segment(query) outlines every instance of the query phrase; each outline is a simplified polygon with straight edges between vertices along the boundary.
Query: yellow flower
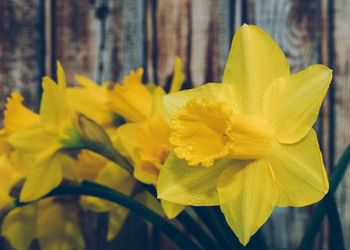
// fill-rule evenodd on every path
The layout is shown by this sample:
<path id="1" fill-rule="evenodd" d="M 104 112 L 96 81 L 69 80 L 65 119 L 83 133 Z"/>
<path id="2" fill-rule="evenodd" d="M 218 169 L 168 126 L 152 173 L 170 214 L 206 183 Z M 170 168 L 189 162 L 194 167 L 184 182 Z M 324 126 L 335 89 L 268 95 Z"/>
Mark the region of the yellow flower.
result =
<path id="1" fill-rule="evenodd" d="M 74 165 L 75 170 L 78 179 L 83 179 L 95 182 L 109 187 L 130 196 L 131 195 L 136 183 L 135 179 L 126 171 L 112 162 L 92 152 L 83 149 L 78 156 L 78 158 Z M 82 196 L 81 199 L 81 204 L 86 208 L 95 212 L 110 212 L 108 227 L 107 240 L 112 240 L 117 234 L 121 228 L 129 212 L 129 210 L 117 204 L 94 197 Z"/>
<path id="2" fill-rule="evenodd" d="M 197 206 L 210 206 L 219 205 L 228 223 L 242 244 L 246 245 L 251 237 L 265 222 L 273 211 L 274 206 L 304 206 L 319 201 L 328 191 L 329 186 L 316 135 L 312 127 L 317 117 L 321 103 L 327 91 L 332 75 L 331 70 L 322 65 L 313 65 L 302 71 L 291 75 L 287 61 L 282 51 L 264 31 L 254 26 L 244 25 L 237 32 L 234 38 L 223 78 L 223 84 L 211 83 L 195 89 L 179 92 L 164 97 L 165 109 L 168 120 L 172 122 L 171 143 L 175 147 L 162 169 L 158 179 L 158 198 L 181 204 Z"/>
<path id="3" fill-rule="evenodd" d="M 132 122 L 137 122 L 142 120 L 149 116 L 151 111 L 152 103 L 152 95 L 145 85 L 142 84 L 143 69 L 141 68 L 135 72 L 131 70 L 130 76 L 125 76 L 122 85 L 118 84 L 115 84 L 113 90 L 109 92 L 108 105 L 109 109 L 114 111 L 118 114 L 124 117 L 127 121 Z"/>
<path id="4" fill-rule="evenodd" d="M 65 200 L 61 202 L 59 199 L 52 198 L 48 198 L 13 210 L 6 216 L 1 226 L 1 234 L 8 239 L 11 245 L 14 249 L 23 250 L 28 249 L 33 239 L 38 238 L 40 249 L 47 250 L 76 249 L 85 249 L 85 245 L 82 233 L 81 234 L 78 216 L 79 208 L 76 200 Z"/>
<path id="5" fill-rule="evenodd" d="M 111 112 L 106 105 L 108 101 L 108 89 L 111 83 L 107 82 L 104 83 L 100 86 L 91 80 L 85 77 L 77 75 L 75 78 L 82 87 L 68 87 L 66 90 L 67 99 L 68 103 L 75 107 L 75 109 L 92 119 L 100 125 L 104 127 L 109 127 L 112 123 L 112 116 Z"/>
<path id="6" fill-rule="evenodd" d="M 9 145 L 7 140 L 9 136 L 13 133 L 17 131 L 33 124 L 39 121 L 39 115 L 35 113 L 27 108 L 22 104 L 23 98 L 20 94 L 13 92 L 10 97 L 7 98 L 6 110 L 4 112 L 4 122 L 3 120 L 4 128 L 0 132 L 0 153 L 5 153 L 10 154 L 13 150 L 11 146 Z"/>
<path id="7" fill-rule="evenodd" d="M 149 116 L 141 122 L 135 123 L 130 123 L 123 125 L 117 129 L 117 133 L 127 155 L 133 163 L 134 167 L 134 177 L 144 183 L 157 185 L 158 177 L 165 161 L 167 159 L 172 148 L 169 141 L 170 132 L 170 128 L 163 114 L 163 106 L 162 99 L 166 92 L 161 87 L 157 87 L 152 94 L 153 102 Z M 181 88 L 184 78 L 184 76 L 181 70 L 181 60 L 177 57 L 175 62 L 174 75 L 171 87 L 171 91 L 177 91 Z M 161 202 L 164 212 L 169 218 L 173 218 L 184 209 L 184 206 L 162 200 Z"/>
<path id="8" fill-rule="evenodd" d="M 40 121 L 17 131 L 10 136 L 8 140 L 11 145 L 18 151 L 32 155 L 34 159 L 33 166 L 30 168 L 20 196 L 21 201 L 31 201 L 43 196 L 60 184 L 63 174 L 67 173 L 71 174 L 71 164 L 72 159 L 67 155 L 61 152 L 64 148 L 76 148 L 81 147 L 82 142 L 80 140 L 79 132 L 74 111 L 67 104 L 65 95 L 66 83 L 64 73 L 60 64 L 58 63 L 57 75 L 58 77 L 58 84 L 48 77 L 44 77 L 42 86 L 44 91 L 40 108 Z"/>

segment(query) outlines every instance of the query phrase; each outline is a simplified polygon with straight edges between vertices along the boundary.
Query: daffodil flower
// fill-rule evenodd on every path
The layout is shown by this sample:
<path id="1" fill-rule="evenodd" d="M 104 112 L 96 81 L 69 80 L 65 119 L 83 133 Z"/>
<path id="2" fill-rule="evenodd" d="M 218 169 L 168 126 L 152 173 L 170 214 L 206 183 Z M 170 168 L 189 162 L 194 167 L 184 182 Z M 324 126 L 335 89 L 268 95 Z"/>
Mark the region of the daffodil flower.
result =
<path id="1" fill-rule="evenodd" d="M 78 156 L 74 166 L 77 178 L 92 181 L 109 187 L 130 196 L 134 189 L 136 182 L 134 178 L 126 171 L 114 163 L 99 155 L 90 151 L 82 150 Z M 80 202 L 84 207 L 95 212 L 110 212 L 108 225 L 107 240 L 109 241 L 115 238 L 115 237 L 122 227 L 125 220 L 129 212 L 129 210 L 117 204 L 94 197 L 82 196 Z"/>
<path id="2" fill-rule="evenodd" d="M 233 40 L 222 83 L 210 83 L 195 89 L 177 92 L 164 97 L 164 108 L 168 119 L 172 127 L 170 141 L 174 148 L 159 175 L 157 189 L 159 198 L 180 204 L 198 206 L 212 206 L 219 205 L 229 225 L 238 237 L 241 243 L 246 245 L 251 237 L 266 221 L 276 206 L 305 206 L 319 201 L 328 191 L 329 185 L 316 135 L 312 127 L 316 119 L 323 99 L 326 93 L 332 77 L 332 71 L 323 65 L 313 65 L 302 71 L 291 75 L 288 63 L 282 51 L 266 33 L 256 26 L 244 25 L 237 32 Z"/>
<path id="3" fill-rule="evenodd" d="M 150 110 L 148 107 L 147 109 L 149 113 L 143 120 L 137 123 L 128 123 L 118 128 L 117 133 L 121 143 L 126 152 L 126 156 L 130 158 L 134 165 L 134 177 L 143 183 L 157 185 L 158 177 L 165 161 L 168 157 L 172 147 L 169 141 L 170 133 L 170 128 L 163 114 L 163 106 L 162 99 L 166 92 L 159 86 L 154 89 L 150 105 Z M 184 76 L 181 70 L 181 60 L 176 56 L 174 71 L 174 77 L 171 85 L 170 92 L 176 92 L 181 88 L 184 78 Z M 161 203 L 164 211 L 168 218 L 174 218 L 184 209 L 183 205 L 176 204 L 162 200 Z M 143 114 L 146 114 L 146 110 L 144 110 Z"/>
<path id="4" fill-rule="evenodd" d="M 82 146 L 79 134 L 79 128 L 77 124 L 75 112 L 71 109 L 67 103 L 65 94 L 66 84 L 64 73 L 60 64 L 58 63 L 57 75 L 58 77 L 58 84 L 48 77 L 43 77 L 43 94 L 40 109 L 40 120 L 32 125 L 23 128 L 10 135 L 8 141 L 14 148 L 20 152 L 32 155 L 34 159 L 33 166 L 29 169 L 27 177 L 20 195 L 20 201 L 31 201 L 43 196 L 59 185 L 62 179 L 63 175 L 72 175 L 72 171 L 71 167 L 72 159 L 67 155 L 60 152 L 66 148 L 78 148 Z"/>

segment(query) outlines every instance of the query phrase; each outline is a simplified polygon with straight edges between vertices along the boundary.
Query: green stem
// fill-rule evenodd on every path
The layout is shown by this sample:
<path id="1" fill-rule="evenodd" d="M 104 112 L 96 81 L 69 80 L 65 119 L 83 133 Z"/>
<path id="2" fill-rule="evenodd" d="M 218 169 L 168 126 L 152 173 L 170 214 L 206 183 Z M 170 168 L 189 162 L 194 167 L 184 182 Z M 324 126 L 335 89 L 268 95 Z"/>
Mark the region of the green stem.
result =
<path id="1" fill-rule="evenodd" d="M 232 242 L 227 236 L 224 230 L 214 212 L 211 207 L 193 207 L 194 210 L 206 226 L 208 229 L 213 235 L 223 249 L 234 249 L 233 246 Z"/>
<path id="2" fill-rule="evenodd" d="M 318 204 L 316 208 L 313 216 L 307 228 L 299 247 L 300 250 L 311 249 L 313 243 L 315 238 L 321 227 L 324 217 L 326 213 L 326 207 L 325 200 L 321 200 Z M 329 191 L 333 194 L 335 193 L 344 174 L 349 164 L 350 160 L 350 146 L 348 146 L 342 155 L 330 179 L 330 186 Z"/>
<path id="3" fill-rule="evenodd" d="M 112 146 L 96 142 L 85 142 L 86 144 L 85 149 L 87 149 L 103 156 L 115 163 L 124 169 L 132 175 L 133 173 L 133 166 L 113 147 Z"/>
<path id="4" fill-rule="evenodd" d="M 330 235 L 330 248 L 333 249 L 341 250 L 345 250 L 345 246 L 344 241 L 341 224 L 339 215 L 336 203 L 331 191 L 326 196 L 325 198 L 326 208 L 328 218 Z"/>
<path id="5" fill-rule="evenodd" d="M 205 232 L 202 227 L 200 227 L 196 221 L 185 211 L 182 211 L 176 218 L 195 238 L 202 246 L 203 248 L 208 250 L 217 249 L 219 250 L 222 249 L 214 239 Z"/>
<path id="6" fill-rule="evenodd" d="M 150 222 L 159 229 L 173 241 L 177 245 L 182 249 L 202 249 L 187 237 L 178 229 L 170 223 L 157 214 L 147 207 L 139 203 L 128 196 L 107 187 L 104 187 L 104 189 L 97 188 L 84 186 L 60 186 L 53 190 L 43 198 L 55 196 L 68 195 L 84 195 L 96 197 L 116 203 L 129 209 L 133 212 L 137 214 Z M 20 207 L 29 203 L 24 203 L 16 202 L 14 207 Z"/>

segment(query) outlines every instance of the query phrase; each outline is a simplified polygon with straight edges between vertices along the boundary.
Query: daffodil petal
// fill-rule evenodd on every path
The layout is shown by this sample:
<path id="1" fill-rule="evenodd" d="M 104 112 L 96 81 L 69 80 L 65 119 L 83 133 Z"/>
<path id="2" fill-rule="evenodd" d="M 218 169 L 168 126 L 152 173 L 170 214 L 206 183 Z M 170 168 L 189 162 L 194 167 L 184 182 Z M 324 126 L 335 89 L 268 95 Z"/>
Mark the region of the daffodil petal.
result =
<path id="1" fill-rule="evenodd" d="M 121 206 L 114 204 L 110 204 L 110 212 L 109 219 L 107 236 L 107 240 L 110 241 L 115 238 L 116 234 L 117 235 L 124 224 L 124 222 L 127 217 L 129 213 L 129 210 Z"/>
<path id="2" fill-rule="evenodd" d="M 57 66 L 57 75 L 58 85 L 63 91 L 66 87 L 66 80 L 64 71 L 62 66 L 60 62 L 57 60 L 56 64 Z"/>
<path id="3" fill-rule="evenodd" d="M 132 122 L 136 122 L 141 121 L 149 116 L 151 112 L 152 106 L 152 95 L 145 85 L 144 86 L 141 81 L 143 70 L 141 67 L 136 73 L 131 70 L 130 76 L 125 76 L 123 81 L 123 85 L 118 84 L 114 85 L 113 90 L 108 92 L 108 96 L 109 100 L 107 104 L 110 109 L 115 112 L 122 116 L 128 121 Z"/>
<path id="4" fill-rule="evenodd" d="M 152 107 L 151 116 L 156 115 L 163 115 L 163 96 L 167 93 L 165 93 L 164 89 L 158 86 L 157 86 L 154 91 L 153 94 L 153 100 Z"/>
<path id="5" fill-rule="evenodd" d="M 305 137 L 315 122 L 317 118 L 321 104 L 330 84 L 332 76 L 332 71 L 327 67 L 323 65 L 312 65 L 306 69 L 295 74 L 286 77 L 282 77 L 273 82 L 267 89 L 264 98 L 264 115 L 269 121 L 275 132 L 276 136 L 281 143 L 294 143 Z"/>
<path id="6" fill-rule="evenodd" d="M 0 190 L 0 208 L 4 206 L 8 205 L 15 199 L 9 195 L 12 188 L 20 179 L 24 177 L 24 174 L 13 166 L 6 154 L 2 154 L 4 155 L 0 155 L 0 171 L 1 175 Z"/>
<path id="7" fill-rule="evenodd" d="M 188 101 L 195 98 L 199 99 L 204 98 L 209 98 L 211 101 L 218 102 L 220 101 L 228 103 L 231 107 L 234 113 L 240 113 L 240 108 L 236 105 L 235 98 L 236 94 L 234 92 L 234 88 L 230 85 L 226 84 L 214 83 L 209 83 L 204 85 L 197 88 L 177 92 L 167 95 L 163 97 L 164 111 L 165 116 L 168 122 L 171 123 L 171 119 L 177 114 L 180 113 L 182 107 L 186 105 Z"/>
<path id="8" fill-rule="evenodd" d="M 290 72 L 288 63 L 283 52 L 268 34 L 258 27 L 251 25 L 244 25 L 239 28 L 234 37 L 232 43 L 223 78 L 223 83 L 232 84 L 235 90 L 236 95 L 232 96 L 242 108 L 246 114 L 260 114 L 262 111 L 262 103 L 265 90 L 272 81 L 279 77 L 289 75 Z"/>
<path id="9" fill-rule="evenodd" d="M 11 97 L 7 98 L 6 110 L 4 112 L 4 120 L 3 122 L 6 133 L 10 134 L 15 132 L 23 128 L 31 125 L 39 121 L 39 115 L 28 109 L 22 104 L 23 98 L 20 94 L 13 92 L 11 95 Z"/>
<path id="10" fill-rule="evenodd" d="M 164 212 L 169 219 L 172 219 L 176 217 L 179 213 L 183 211 L 186 206 L 184 205 L 174 203 L 166 201 L 167 200 L 161 200 L 161 202 L 162 208 Z"/>
<path id="11" fill-rule="evenodd" d="M 276 184 L 278 189 L 279 197 L 277 203 L 278 206 L 305 206 L 316 202 L 323 198 L 328 191 L 329 187 L 328 180 L 318 143 L 316 133 L 312 129 L 303 140 L 295 144 L 281 144 L 274 140 L 268 153 L 268 159 L 276 178 Z"/>
<path id="12" fill-rule="evenodd" d="M 80 230 L 78 217 L 77 214 L 78 208 L 76 204 L 64 204 L 57 202 L 55 202 L 51 199 L 44 199 L 39 202 L 39 206 L 37 224 L 37 233 L 36 235 L 39 240 L 39 242 L 41 249 L 60 250 L 68 250 L 73 249 L 80 250 L 85 249 L 85 245 L 83 237 Z"/>
<path id="13" fill-rule="evenodd" d="M 47 149 L 48 145 L 58 145 L 58 141 L 57 137 L 53 134 L 46 132 L 42 125 L 39 123 L 33 125 L 20 130 L 13 134 L 8 138 L 9 143 L 16 149 L 23 152 L 28 153 L 33 153 L 38 154 Z"/>
<path id="14" fill-rule="evenodd" d="M 141 203 L 149 208 L 154 212 L 161 216 L 161 217 L 165 217 L 164 211 L 163 211 L 161 203 L 152 195 L 147 191 L 142 191 L 144 192 L 137 193 L 134 197 L 135 200 Z"/>
<path id="15" fill-rule="evenodd" d="M 136 183 L 132 176 L 126 171 L 122 168 L 115 164 L 109 161 L 106 166 L 106 167 L 101 170 L 97 178 L 96 177 L 96 182 L 107 186 L 118 191 L 123 193 L 127 195 L 130 195 Z"/>
<path id="16" fill-rule="evenodd" d="M 40 118 L 42 123 L 46 128 L 48 130 L 56 133 L 62 123 L 70 121 L 71 117 L 71 112 L 68 107 L 63 89 L 52 81 L 50 78 L 44 76 L 42 85 L 43 89 L 43 93 L 42 98 L 40 109 Z"/>
<path id="17" fill-rule="evenodd" d="M 170 89 L 169 93 L 171 93 L 179 91 L 181 89 L 185 76 L 183 72 L 182 71 L 182 65 L 181 60 L 177 55 L 175 58 L 174 74 Z"/>
<path id="18" fill-rule="evenodd" d="M 92 91 L 87 90 L 84 88 L 79 88 L 76 87 L 72 88 L 66 88 L 66 94 L 68 103 L 72 105 L 75 109 L 84 114 L 90 118 L 96 121 L 99 125 L 105 126 L 111 123 L 111 116 L 104 106 L 107 99 L 105 100 L 101 99 L 94 90 L 94 94 L 92 94 Z"/>
<path id="19" fill-rule="evenodd" d="M 232 165 L 237 160 L 227 159 L 221 159 L 216 161 L 212 166 L 208 168 L 201 166 L 188 166 L 186 160 L 180 159 L 172 152 L 169 156 L 162 169 L 158 178 L 158 183 L 157 188 L 158 194 L 158 198 L 179 204 L 185 205 L 202 206 L 214 206 L 219 204 L 219 202 L 216 187 L 218 177 L 224 169 Z"/>
<path id="20" fill-rule="evenodd" d="M 36 225 L 36 219 L 37 203 L 29 204 L 24 206 L 16 208 L 9 213 L 5 218 L 1 226 L 1 235 L 7 238 L 14 249 L 21 250 L 27 250 L 34 237 Z"/>
<path id="21" fill-rule="evenodd" d="M 56 154 L 57 148 L 51 148 L 38 156 L 33 166 L 29 169 L 27 178 L 21 191 L 20 196 L 20 202 L 26 202 L 35 200 L 47 194 L 53 189 L 59 185 L 62 179 L 62 168 L 60 160 L 61 157 L 59 153 Z"/>
<path id="22" fill-rule="evenodd" d="M 226 220 L 231 228 L 237 236 L 242 244 L 245 245 L 249 242 L 250 237 L 264 224 L 272 212 L 278 196 L 274 178 L 268 162 L 266 159 L 247 162 L 243 162 L 233 165 L 222 172 L 217 183 L 217 187 L 220 204 L 221 209 L 225 216 Z"/>
<path id="23" fill-rule="evenodd" d="M 138 160 L 138 157 L 135 150 L 135 143 L 137 131 L 141 125 L 141 123 L 128 123 L 118 127 L 118 128 L 116 132 L 119 139 L 120 144 L 124 147 L 123 148 L 129 157 L 135 162 Z"/>

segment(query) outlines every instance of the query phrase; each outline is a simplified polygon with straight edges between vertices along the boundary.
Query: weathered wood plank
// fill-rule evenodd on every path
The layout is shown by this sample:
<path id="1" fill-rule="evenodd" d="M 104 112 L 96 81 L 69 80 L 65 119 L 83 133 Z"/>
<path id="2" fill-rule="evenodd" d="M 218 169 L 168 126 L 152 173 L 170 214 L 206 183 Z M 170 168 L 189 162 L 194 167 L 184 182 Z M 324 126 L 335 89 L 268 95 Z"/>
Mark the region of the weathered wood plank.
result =
<path id="1" fill-rule="evenodd" d="M 319 15 L 320 11 L 317 1 L 311 1 L 271 0 L 256 1 L 250 0 L 248 3 L 248 13 L 247 18 L 248 23 L 257 25 L 263 29 L 272 36 L 276 43 L 281 47 L 285 54 L 290 65 L 291 72 L 294 73 L 303 69 L 312 64 L 320 63 L 319 50 L 320 38 Z M 305 226 L 308 220 L 309 212 L 309 208 L 280 208 L 276 207 L 272 216 L 264 226 L 264 232 L 268 241 L 269 246 L 274 249 L 294 249 L 298 246 L 304 231 Z"/>
<path id="2" fill-rule="evenodd" d="M 53 58 L 60 61 L 64 68 L 66 73 L 67 82 L 70 84 L 75 82 L 74 77 L 75 74 L 80 74 L 92 78 L 93 67 L 96 67 L 97 55 L 96 47 L 97 43 L 96 39 L 98 30 L 94 30 L 95 26 L 95 6 L 87 1 L 56 0 L 52 15 L 54 27 L 54 35 L 53 39 L 54 53 Z"/>
<path id="3" fill-rule="evenodd" d="M 156 58 L 156 69 L 156 78 L 159 84 L 167 88 L 172 76 L 175 56 L 179 55 L 183 63 L 183 69 L 186 74 L 186 87 L 198 86 L 209 81 L 219 81 L 221 80 L 229 48 L 231 30 L 230 21 L 230 2 L 226 0 L 216 1 L 196 1 L 181 0 L 177 1 L 156 1 Z M 148 61 L 147 65 L 151 65 L 152 61 Z M 147 18 L 149 23 L 151 18 Z"/>
<path id="4" fill-rule="evenodd" d="M 114 36 L 113 49 L 109 52 L 113 55 L 111 63 L 112 65 L 111 79 L 114 81 L 118 81 L 122 80 L 123 76 L 129 74 L 131 70 L 136 70 L 140 67 L 145 67 L 146 60 L 145 56 L 146 52 L 146 44 L 145 46 L 146 32 L 145 30 L 146 26 L 145 22 L 146 16 L 146 6 L 145 1 L 139 0 L 126 0 L 120 1 L 114 0 L 114 9 L 112 13 L 114 22 L 110 24 L 113 26 Z"/>
<path id="5" fill-rule="evenodd" d="M 337 0 L 333 2 L 334 6 L 334 35 L 333 33 L 334 41 L 333 40 L 334 53 L 333 57 L 334 63 L 334 79 L 333 83 L 334 91 L 334 101 L 333 106 L 335 114 L 334 135 L 335 133 L 334 142 L 334 159 L 336 163 L 338 161 L 345 148 L 350 142 L 350 104 L 349 100 L 350 92 L 350 87 L 349 83 L 350 79 L 350 35 L 349 31 L 350 19 L 350 5 L 349 1 L 341 0 Z M 350 172 L 348 171 L 337 192 L 336 197 L 341 220 L 342 220 L 343 231 L 346 248 L 350 248 L 350 238 L 348 237 L 350 233 Z"/>
<path id="6" fill-rule="evenodd" d="M 24 97 L 24 104 L 33 110 L 38 108 L 41 79 L 44 73 L 44 28 L 43 18 L 44 12 L 42 0 L 29 0 L 24 5 L 22 1 L 14 0 L 8 1 L 0 1 L 0 101 L 0 110 L 1 114 L 4 109 L 4 105 L 6 101 L 6 97 L 13 91 L 21 93 Z"/>

